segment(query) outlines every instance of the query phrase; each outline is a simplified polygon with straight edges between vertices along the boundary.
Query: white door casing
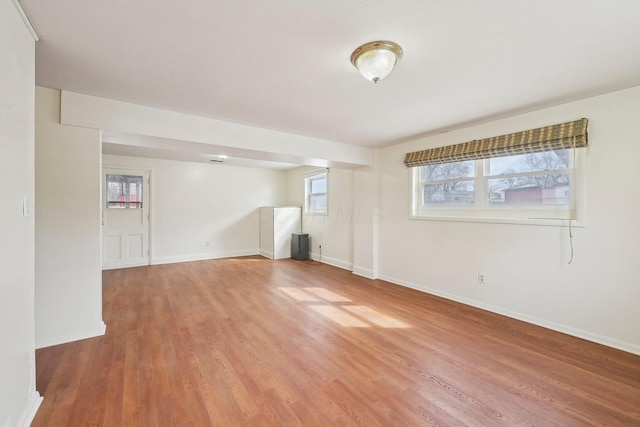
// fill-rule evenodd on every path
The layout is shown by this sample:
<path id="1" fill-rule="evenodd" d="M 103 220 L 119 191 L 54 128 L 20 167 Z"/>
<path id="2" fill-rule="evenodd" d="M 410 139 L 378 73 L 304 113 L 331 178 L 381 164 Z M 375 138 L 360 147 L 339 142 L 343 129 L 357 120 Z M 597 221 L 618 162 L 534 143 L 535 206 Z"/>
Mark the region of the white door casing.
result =
<path id="1" fill-rule="evenodd" d="M 116 168 L 103 168 L 102 179 L 103 190 L 102 205 L 102 253 L 102 270 L 149 265 L 149 222 L 150 206 L 149 202 L 150 176 L 149 170 L 124 169 Z M 111 203 L 111 207 L 108 207 L 107 196 L 108 196 L 107 175 L 113 175 L 127 177 L 142 177 L 142 187 L 141 208 L 139 202 L 127 204 L 124 198 L 122 203 Z"/>

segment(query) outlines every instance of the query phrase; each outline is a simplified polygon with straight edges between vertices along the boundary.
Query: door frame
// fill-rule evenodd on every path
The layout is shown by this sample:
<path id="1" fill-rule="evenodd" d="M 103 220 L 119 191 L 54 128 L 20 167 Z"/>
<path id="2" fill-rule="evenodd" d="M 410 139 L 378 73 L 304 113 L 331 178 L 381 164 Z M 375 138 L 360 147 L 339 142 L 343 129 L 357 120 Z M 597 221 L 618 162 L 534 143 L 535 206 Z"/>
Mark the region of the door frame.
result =
<path id="1" fill-rule="evenodd" d="M 147 232 L 148 240 L 148 265 L 153 265 L 152 260 L 152 221 L 153 217 L 152 213 L 153 201 L 152 191 L 153 173 L 153 169 L 144 167 L 134 166 L 130 167 L 122 165 L 101 164 L 100 172 L 101 176 L 100 181 L 100 201 L 101 205 L 100 214 L 100 249 L 101 271 L 120 268 L 128 268 L 126 267 L 109 267 L 105 268 L 103 265 L 104 258 L 104 235 L 103 231 L 106 207 L 105 180 L 105 169 L 128 171 L 147 172 L 148 174 L 147 190 L 148 196 L 148 220 L 147 218 L 148 228 Z"/>

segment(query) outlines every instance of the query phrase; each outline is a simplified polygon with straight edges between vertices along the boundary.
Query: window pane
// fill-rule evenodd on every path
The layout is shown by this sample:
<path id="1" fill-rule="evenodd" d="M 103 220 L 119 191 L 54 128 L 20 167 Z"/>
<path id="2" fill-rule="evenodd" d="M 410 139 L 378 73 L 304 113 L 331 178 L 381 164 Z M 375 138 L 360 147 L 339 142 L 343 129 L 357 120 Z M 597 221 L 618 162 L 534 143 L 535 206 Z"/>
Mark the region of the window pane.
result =
<path id="1" fill-rule="evenodd" d="M 325 195 L 312 195 L 309 199 L 310 210 L 315 211 L 326 211 L 327 203 L 327 196 Z"/>
<path id="2" fill-rule="evenodd" d="M 310 181 L 310 193 L 313 194 L 322 193 L 326 193 L 326 184 L 327 182 L 326 177 L 322 177 L 324 178 L 320 178 L 312 179 Z"/>
<path id="3" fill-rule="evenodd" d="M 108 208 L 142 208 L 142 176 L 111 175 L 107 175 L 107 179 L 106 200 Z"/>
<path id="4" fill-rule="evenodd" d="M 567 205 L 571 204 L 571 194 L 570 179 L 568 174 L 548 174 L 544 175 L 539 175 L 510 178 L 488 179 L 488 185 L 489 189 L 488 196 L 490 204 L 497 205 Z"/>
<path id="5" fill-rule="evenodd" d="M 129 201 L 132 202 L 140 202 L 142 201 L 141 196 L 142 196 L 141 192 L 142 188 L 141 187 L 141 183 L 134 182 L 130 182 L 128 183 L 129 187 Z"/>
<path id="6" fill-rule="evenodd" d="M 571 150 L 558 150 L 551 151 L 512 156 L 493 158 L 489 159 L 489 170 L 488 175 L 495 175 L 542 171 L 564 169 L 568 169 Z"/>
<path id="7" fill-rule="evenodd" d="M 468 205 L 474 203 L 474 181 L 458 181 L 439 184 L 423 185 L 423 205 Z"/>
<path id="8" fill-rule="evenodd" d="M 423 181 L 435 181 L 453 179 L 466 178 L 473 177 L 475 174 L 474 161 L 464 161 L 462 162 L 457 162 L 433 165 L 425 166 L 423 168 Z"/>

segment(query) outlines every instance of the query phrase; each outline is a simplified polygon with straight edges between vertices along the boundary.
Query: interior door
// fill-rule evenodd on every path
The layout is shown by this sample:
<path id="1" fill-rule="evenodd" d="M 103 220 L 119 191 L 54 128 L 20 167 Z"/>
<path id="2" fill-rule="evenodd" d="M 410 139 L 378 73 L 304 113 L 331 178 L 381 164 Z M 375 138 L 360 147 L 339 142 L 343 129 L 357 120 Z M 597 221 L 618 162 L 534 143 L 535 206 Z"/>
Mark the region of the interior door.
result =
<path id="1" fill-rule="evenodd" d="M 103 269 L 110 269 L 149 265 L 149 170 L 103 168 L 103 208 L 102 212 L 103 256 Z"/>

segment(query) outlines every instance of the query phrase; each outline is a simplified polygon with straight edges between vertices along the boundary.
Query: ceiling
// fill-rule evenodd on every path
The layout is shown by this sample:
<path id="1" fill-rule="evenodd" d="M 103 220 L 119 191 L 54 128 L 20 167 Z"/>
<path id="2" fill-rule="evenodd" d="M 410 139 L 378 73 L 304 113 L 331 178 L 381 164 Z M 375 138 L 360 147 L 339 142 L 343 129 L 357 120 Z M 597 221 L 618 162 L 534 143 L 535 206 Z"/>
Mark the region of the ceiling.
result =
<path id="1" fill-rule="evenodd" d="M 324 140 L 369 147 L 379 147 L 438 132 L 629 87 L 640 85 L 640 0 L 484 0 L 409 0 L 398 2 L 379 0 L 270 0 L 250 1 L 214 0 L 139 0 L 117 1 L 91 0 L 20 0 L 40 38 L 36 45 L 36 83 L 40 85 Z M 367 41 L 390 39 L 401 45 L 405 54 L 391 75 L 376 85 L 363 79 L 349 61 L 351 51 Z"/>

